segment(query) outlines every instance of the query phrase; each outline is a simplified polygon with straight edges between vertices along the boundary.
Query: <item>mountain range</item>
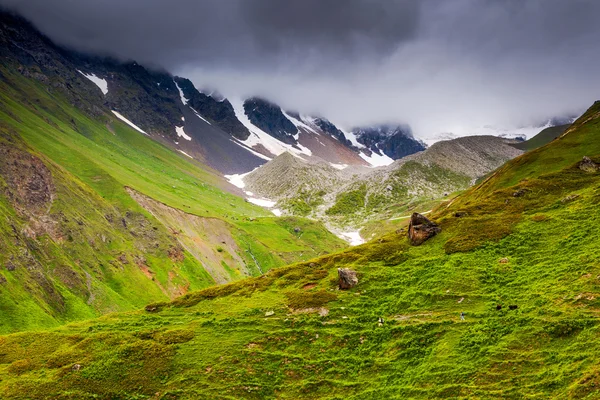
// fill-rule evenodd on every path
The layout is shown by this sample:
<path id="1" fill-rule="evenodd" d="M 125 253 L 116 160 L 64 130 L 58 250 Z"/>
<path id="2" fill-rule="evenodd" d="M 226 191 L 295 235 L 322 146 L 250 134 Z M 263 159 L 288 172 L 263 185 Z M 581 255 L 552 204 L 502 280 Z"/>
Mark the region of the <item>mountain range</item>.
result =
<path id="1" fill-rule="evenodd" d="M 600 198 L 600 101 L 574 121 L 556 120 L 530 139 L 484 135 L 439 140 L 429 146 L 414 138 L 409 126 L 384 122 L 345 130 L 323 116 L 288 111 L 260 96 L 238 99 L 198 90 L 191 80 L 129 62 L 76 52 L 56 45 L 19 16 L 0 11 L 0 229 L 0 397 L 8 399 L 218 399 L 545 398 L 597 398 L 600 381 L 598 358 L 599 264 L 597 210 Z"/>

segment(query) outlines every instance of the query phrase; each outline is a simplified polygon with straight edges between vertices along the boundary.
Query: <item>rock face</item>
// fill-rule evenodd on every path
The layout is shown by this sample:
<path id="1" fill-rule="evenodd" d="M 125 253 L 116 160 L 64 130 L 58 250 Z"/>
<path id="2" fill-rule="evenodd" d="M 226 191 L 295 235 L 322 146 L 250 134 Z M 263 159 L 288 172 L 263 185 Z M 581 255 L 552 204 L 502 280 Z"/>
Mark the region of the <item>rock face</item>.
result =
<path id="1" fill-rule="evenodd" d="M 285 117 L 280 107 L 263 99 L 254 97 L 249 99 L 244 102 L 244 107 L 245 113 L 253 124 L 268 134 L 281 141 L 288 144 L 296 144 L 297 140 L 295 136 L 299 131 L 294 124 Z"/>
<path id="2" fill-rule="evenodd" d="M 420 245 L 430 238 L 436 235 L 441 232 L 441 228 L 435 223 L 431 221 L 424 216 L 418 213 L 412 213 L 411 219 L 408 230 L 408 235 L 411 245 L 416 246 Z"/>
<path id="3" fill-rule="evenodd" d="M 249 137 L 250 133 L 237 118 L 232 105 L 227 99 L 216 99 L 211 95 L 207 95 L 197 90 L 191 81 L 185 78 L 175 77 L 175 81 L 183 93 L 191 107 L 200 114 L 216 124 L 220 129 L 241 140 L 245 140 Z"/>
<path id="4" fill-rule="evenodd" d="M 344 268 L 338 268 L 339 282 L 338 280 L 339 289 L 346 290 L 351 288 L 358 284 L 358 279 L 356 275 L 356 271 L 350 269 Z"/>
<path id="5" fill-rule="evenodd" d="M 401 125 L 378 125 L 380 126 L 362 127 L 356 128 L 352 131 L 356 136 L 358 142 L 364 145 L 373 152 L 381 155 L 382 153 L 395 160 L 399 159 L 406 156 L 426 150 L 426 145 L 413 138 L 410 127 Z"/>
<path id="6" fill-rule="evenodd" d="M 589 172 L 597 172 L 600 168 L 600 164 L 598 164 L 593 161 L 588 157 L 584 156 L 582 161 L 580 162 L 578 166 L 582 171 Z"/>

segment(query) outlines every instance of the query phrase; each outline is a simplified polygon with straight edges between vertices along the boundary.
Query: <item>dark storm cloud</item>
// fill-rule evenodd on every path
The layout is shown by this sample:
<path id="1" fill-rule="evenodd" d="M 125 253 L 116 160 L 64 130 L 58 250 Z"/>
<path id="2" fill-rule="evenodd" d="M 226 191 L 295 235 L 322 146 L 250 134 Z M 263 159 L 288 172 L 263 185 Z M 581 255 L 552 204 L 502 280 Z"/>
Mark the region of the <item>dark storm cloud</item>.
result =
<path id="1" fill-rule="evenodd" d="M 160 66 L 190 78 L 198 85 L 215 87 L 227 95 L 264 95 L 290 108 L 320 113 L 347 125 L 386 121 L 409 122 L 417 135 L 422 137 L 440 132 L 475 133 L 482 125 L 513 126 L 529 124 L 544 118 L 582 110 L 600 95 L 600 82 L 598 78 L 600 25 L 595 22 L 600 12 L 600 1 L 594 0 L 210 0 L 0 0 L 0 4 L 16 9 L 57 42 L 81 49 L 101 52 Z"/>
<path id="2" fill-rule="evenodd" d="M 321 50 L 323 56 L 344 57 L 353 53 L 358 49 L 369 51 L 370 55 L 386 51 L 415 33 L 418 9 L 416 0 L 306 0 L 296 1 L 274 0 L 213 0 L 209 1 L 185 0 L 0 0 L 3 4 L 20 12 L 56 41 L 79 49 L 105 52 L 124 58 L 132 58 L 142 62 L 150 62 L 171 68 L 187 63 L 249 63 L 253 65 L 272 62 L 284 54 L 294 53 L 299 57 L 315 49 Z"/>

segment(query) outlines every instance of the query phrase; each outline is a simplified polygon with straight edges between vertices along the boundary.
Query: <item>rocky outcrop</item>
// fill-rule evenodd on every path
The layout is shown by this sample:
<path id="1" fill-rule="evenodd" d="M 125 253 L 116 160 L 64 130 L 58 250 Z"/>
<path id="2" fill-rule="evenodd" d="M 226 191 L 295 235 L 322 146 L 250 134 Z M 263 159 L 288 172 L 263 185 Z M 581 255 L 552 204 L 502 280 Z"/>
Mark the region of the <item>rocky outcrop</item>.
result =
<path id="1" fill-rule="evenodd" d="M 245 140 L 249 137 L 250 133 L 246 127 L 237 119 L 232 104 L 226 99 L 217 99 L 212 96 L 203 93 L 197 90 L 191 81 L 185 78 L 175 77 L 175 81 L 183 93 L 188 102 L 188 105 L 201 115 L 208 119 L 224 131 L 238 139 Z"/>
<path id="2" fill-rule="evenodd" d="M 578 164 L 579 169 L 583 171 L 592 173 L 597 171 L 600 170 L 600 164 L 598 164 L 593 161 L 588 157 L 584 156 L 582 161 Z"/>
<path id="3" fill-rule="evenodd" d="M 379 126 L 355 128 L 352 132 L 357 136 L 357 141 L 365 146 L 373 152 L 381 155 L 382 153 L 395 160 L 399 159 L 406 156 L 426 150 L 426 146 L 412 136 L 410 127 L 399 125 L 379 125 Z"/>
<path id="4" fill-rule="evenodd" d="M 441 232 L 441 228 L 435 223 L 431 221 L 424 216 L 418 213 L 413 213 L 410 222 L 408 230 L 408 235 L 411 245 L 416 246 L 420 245 L 432 237 L 436 235 Z"/>
<path id="5" fill-rule="evenodd" d="M 346 290 L 352 288 L 358 284 L 358 279 L 355 271 L 347 268 L 338 268 L 338 286 L 340 290 Z"/>
<path id="6" fill-rule="evenodd" d="M 250 98 L 243 103 L 245 113 L 250 121 L 254 125 L 275 138 L 287 144 L 296 144 L 297 140 L 295 136 L 298 132 L 296 126 L 288 119 L 284 115 L 280 107 L 263 99 L 257 98 Z"/>

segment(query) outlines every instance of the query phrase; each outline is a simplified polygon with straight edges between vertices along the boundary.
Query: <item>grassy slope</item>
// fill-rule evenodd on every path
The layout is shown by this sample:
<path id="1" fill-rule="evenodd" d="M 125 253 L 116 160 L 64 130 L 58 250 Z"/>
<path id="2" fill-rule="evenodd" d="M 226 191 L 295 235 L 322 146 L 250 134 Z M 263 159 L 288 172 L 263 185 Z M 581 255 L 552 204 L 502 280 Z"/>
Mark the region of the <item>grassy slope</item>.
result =
<path id="1" fill-rule="evenodd" d="M 130 197 L 124 186 L 129 186 L 166 204 L 196 215 L 221 218 L 229 223 L 242 249 L 250 249 L 241 255 L 257 275 L 260 271 L 252 266 L 255 258 L 262 271 L 344 247 L 344 243 L 315 223 L 303 220 L 283 221 L 268 216 L 269 212 L 217 188 L 220 178 L 214 173 L 195 164 L 119 122 L 92 120 L 59 98 L 51 96 L 44 86 L 3 69 L 6 80 L 0 83 L 0 130 L 3 138 L 14 136 L 24 149 L 37 155 L 50 167 L 57 189 L 57 195 L 51 213 L 65 216 L 61 229 L 72 233 L 65 243 L 57 243 L 44 236 L 40 251 L 32 251 L 40 242 L 23 238 L 13 239 L 9 220 L 21 228 L 27 223 L 18 217 L 4 198 L 0 197 L 0 211 L 5 218 L 0 219 L 0 266 L 24 252 L 31 253 L 40 262 L 39 272 L 48 277 L 57 294 L 41 290 L 24 258 L 15 272 L 3 272 L 9 283 L 0 286 L 0 307 L 3 311 L 0 321 L 0 332 L 49 327 L 69 320 L 95 317 L 108 311 L 121 311 L 137 308 L 151 301 L 165 300 L 186 290 L 195 290 L 214 284 L 199 262 L 186 252 L 183 260 L 174 262 L 168 257 L 169 249 L 177 245 L 171 234 Z M 119 221 L 129 215 L 148 229 L 132 233 L 135 227 L 124 229 Z M 289 228 L 288 224 L 301 224 L 308 235 L 299 238 Z M 137 266 L 136 257 L 144 257 L 152 279 Z M 61 277 L 57 269 L 75 272 L 72 280 Z M 106 215 L 115 215 L 115 223 L 106 222 Z M 127 261 L 121 263 L 116 259 L 124 253 Z"/>
<path id="2" fill-rule="evenodd" d="M 526 141 L 519 143 L 514 144 L 513 147 L 522 150 L 526 151 L 530 151 L 538 148 L 550 142 L 561 135 L 570 125 L 566 124 L 568 125 L 563 125 L 546 128 L 530 139 Z"/>
<path id="3" fill-rule="evenodd" d="M 598 360 L 600 261 L 598 254 L 600 187 L 600 174 L 582 172 L 575 165 L 583 154 L 600 158 L 600 118 L 580 125 L 561 139 L 513 161 L 476 188 L 434 212 L 433 218 L 441 223 L 443 232 L 420 247 L 409 247 L 404 234 L 394 234 L 338 254 L 270 271 L 264 276 L 192 293 L 170 303 L 155 304 L 146 311 L 116 314 L 40 334 L 21 333 L 0 338 L 0 393 L 6 398 L 120 398 L 192 399 L 197 398 L 330 398 L 343 399 L 420 398 L 597 398 L 600 375 Z M 359 285 L 348 291 L 334 291 L 338 267 L 353 267 L 359 272 Z M 520 188 L 528 189 L 521 197 L 512 195 Z M 376 326 L 379 315 L 386 319 L 384 326 Z M 466 322 L 459 321 L 459 312 L 466 312 Z M 461 218 L 453 217 L 458 210 L 468 213 Z M 587 115 L 597 115 L 599 103 Z M 518 309 L 509 311 L 507 305 L 518 305 Z"/>

